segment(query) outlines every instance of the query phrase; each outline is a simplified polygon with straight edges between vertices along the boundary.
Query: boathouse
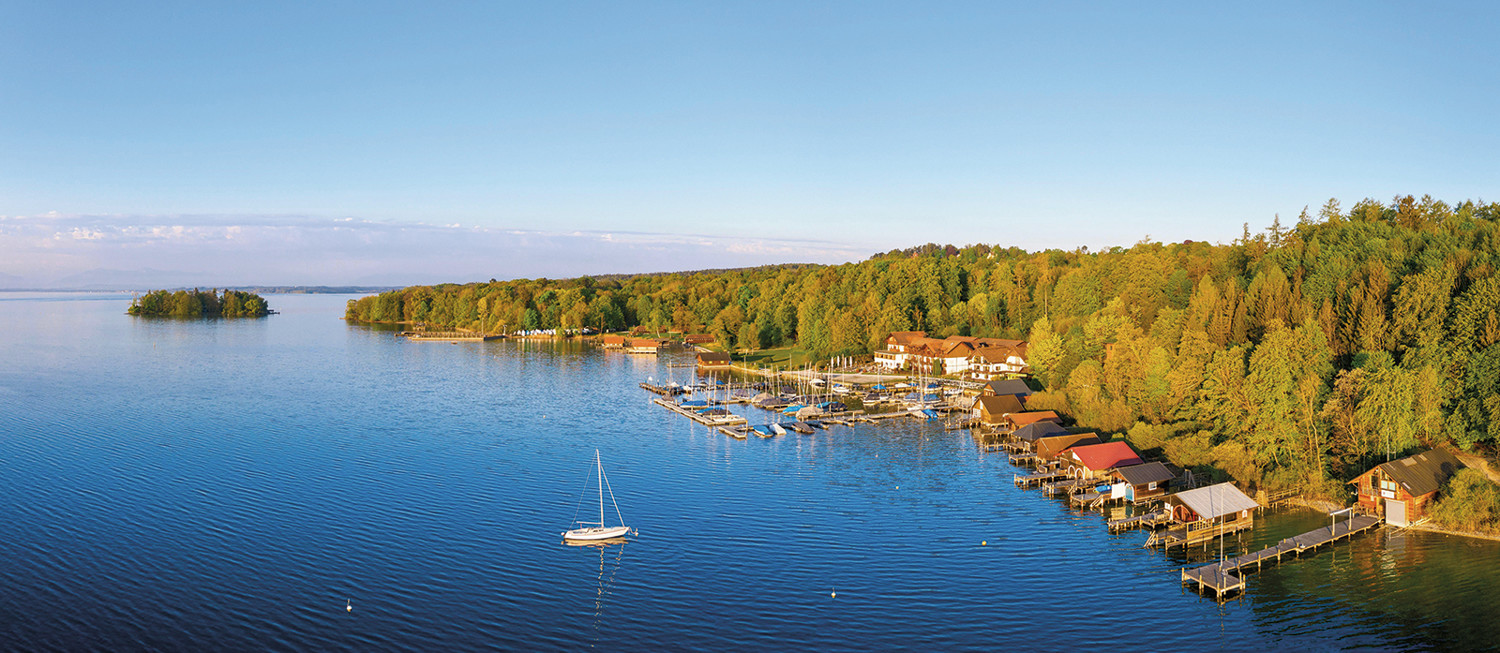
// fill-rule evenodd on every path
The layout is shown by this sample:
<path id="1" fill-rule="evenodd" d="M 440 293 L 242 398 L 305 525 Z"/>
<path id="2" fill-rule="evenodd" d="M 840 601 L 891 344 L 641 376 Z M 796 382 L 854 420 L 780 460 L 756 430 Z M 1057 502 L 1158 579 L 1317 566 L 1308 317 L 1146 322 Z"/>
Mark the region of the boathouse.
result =
<path id="1" fill-rule="evenodd" d="M 732 363 L 731 355 L 726 352 L 701 352 L 697 354 L 697 365 L 699 368 L 714 369 L 721 369 L 730 367 Z"/>
<path id="2" fill-rule="evenodd" d="M 1012 413 L 1007 414 L 1003 417 L 1002 424 L 1009 427 L 1013 431 L 1025 426 L 1042 421 L 1050 421 L 1056 423 L 1060 423 L 1061 419 L 1055 411 L 1039 411 Z"/>
<path id="3" fill-rule="evenodd" d="M 1019 379 L 996 379 L 988 382 L 981 390 L 981 395 L 1013 395 L 1024 402 L 1032 393 L 1031 388 L 1023 381 Z"/>
<path id="4" fill-rule="evenodd" d="M 1094 433 L 1070 434 L 1065 432 L 1062 434 L 1039 438 L 1033 443 L 1033 449 L 1039 461 L 1050 461 L 1057 460 L 1072 448 L 1102 444 L 1100 438 Z"/>
<path id="5" fill-rule="evenodd" d="M 1087 445 L 1074 445 L 1060 458 L 1068 468 L 1072 477 L 1086 480 L 1105 479 L 1110 477 L 1111 471 L 1117 468 L 1143 464 L 1138 455 L 1127 443 L 1121 441 Z"/>
<path id="6" fill-rule="evenodd" d="M 994 426 L 1004 423 L 1005 417 L 1012 413 L 1020 413 L 1025 410 L 1019 399 L 1011 395 L 1001 396 L 981 396 L 977 398 L 976 405 L 977 416 L 987 425 Z"/>
<path id="7" fill-rule="evenodd" d="M 1217 484 L 1167 495 L 1165 501 L 1171 509 L 1172 518 L 1179 523 L 1189 524 L 1222 520 L 1223 525 L 1239 524 L 1241 530 L 1253 524 L 1254 510 L 1259 507 L 1258 503 L 1229 482 Z"/>
<path id="8" fill-rule="evenodd" d="M 1023 449 L 1034 451 L 1035 443 L 1042 438 L 1067 434 L 1066 429 L 1051 421 L 1041 421 L 1023 427 L 1014 431 L 1011 435 L 1021 444 Z"/>
<path id="9" fill-rule="evenodd" d="M 1166 495 L 1169 484 L 1177 477 L 1167 466 L 1159 462 L 1151 462 L 1142 464 L 1115 468 L 1112 473 L 1116 480 L 1114 496 L 1134 502 L 1160 497 Z"/>
<path id="10" fill-rule="evenodd" d="M 660 352 L 664 346 L 662 341 L 653 339 L 644 339 L 634 338 L 628 340 L 626 344 L 626 352 L 634 354 L 656 354 Z"/>
<path id="11" fill-rule="evenodd" d="M 1359 504 L 1362 509 L 1384 517 L 1387 523 L 1399 526 L 1405 526 L 1424 517 L 1428 505 L 1451 475 L 1463 466 L 1450 452 L 1439 449 L 1436 449 L 1382 464 L 1360 475 L 1350 482 L 1357 487 Z"/>
<path id="12" fill-rule="evenodd" d="M 627 340 L 626 336 L 620 335 L 603 335 L 599 337 L 599 344 L 605 349 L 621 349 L 625 348 Z"/>
<path id="13" fill-rule="evenodd" d="M 716 339 L 710 334 L 687 334 L 683 336 L 683 344 L 692 345 L 696 345 L 712 343 Z"/>

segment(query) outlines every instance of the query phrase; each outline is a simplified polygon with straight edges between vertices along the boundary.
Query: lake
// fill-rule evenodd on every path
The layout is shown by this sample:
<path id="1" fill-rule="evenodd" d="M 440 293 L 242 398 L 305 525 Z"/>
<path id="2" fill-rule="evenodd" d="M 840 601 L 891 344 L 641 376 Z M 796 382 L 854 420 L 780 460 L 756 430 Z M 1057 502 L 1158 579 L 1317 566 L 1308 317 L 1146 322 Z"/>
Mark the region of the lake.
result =
<path id="1" fill-rule="evenodd" d="M 129 296 L 0 292 L 0 648 L 23 650 L 457 650 L 597 648 L 692 650 L 818 649 L 1227 650 L 1376 648 L 1446 650 L 1500 647 L 1500 543 L 1421 533 L 1376 532 L 1250 575 L 1245 594 L 1221 605 L 1180 586 L 1178 568 L 1218 556 L 1218 550 L 1169 555 L 1142 547 L 1144 532 L 1106 533 L 1103 517 L 1015 487 L 1005 456 L 983 453 L 966 433 L 912 420 L 739 442 L 654 406 L 638 381 L 683 374 L 689 353 L 637 358 L 570 342 L 410 343 L 385 330 L 342 323 L 345 295 L 272 295 L 267 300 L 280 314 L 257 320 L 175 321 L 126 317 Z M 622 513 L 640 535 L 622 546 L 565 546 L 559 538 L 577 512 L 598 449 Z M 1324 514 L 1296 509 L 1266 513 L 1250 535 L 1230 540 L 1229 555 L 1326 523 Z M 597 510 L 597 497 L 584 496 L 582 510 Z"/>

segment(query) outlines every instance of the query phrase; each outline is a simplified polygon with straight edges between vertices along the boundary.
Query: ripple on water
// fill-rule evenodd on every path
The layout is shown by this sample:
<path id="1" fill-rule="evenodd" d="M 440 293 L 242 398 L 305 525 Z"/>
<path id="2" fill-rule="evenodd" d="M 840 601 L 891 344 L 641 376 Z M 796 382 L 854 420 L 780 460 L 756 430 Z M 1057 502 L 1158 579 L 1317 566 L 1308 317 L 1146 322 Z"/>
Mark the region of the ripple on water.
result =
<path id="1" fill-rule="evenodd" d="M 14 328 L 0 356 L 0 492 L 0 519 L 8 526 L 0 547 L 0 639 L 26 648 L 387 650 L 554 649 L 588 646 L 661 649 L 892 648 L 990 649 L 1341 648 L 1455 649 L 1493 647 L 1500 553 L 1496 546 L 1416 533 L 1367 537 L 1251 574 L 1246 596 L 1221 606 L 1182 590 L 1176 569 L 1214 554 L 1167 555 L 1140 547 L 1144 533 L 1107 534 L 1102 517 L 1014 487 L 1005 458 L 980 452 L 967 436 L 908 421 L 741 442 L 667 414 L 634 387 L 646 375 L 669 376 L 671 356 L 656 361 L 543 342 L 429 345 L 338 322 L 344 297 L 277 297 L 282 316 L 248 322 L 166 323 L 123 318 L 112 303 L 53 301 L 44 319 L 28 301 L 0 302 L 0 320 Z M 600 449 L 624 518 L 642 534 L 629 544 L 602 548 L 561 546 L 558 535 L 576 510 L 594 449 Z M 1319 524 L 1319 514 L 1285 512 L 1269 514 L 1229 555 Z M 85 340 L 58 337 L 60 329 L 92 334 Z"/>

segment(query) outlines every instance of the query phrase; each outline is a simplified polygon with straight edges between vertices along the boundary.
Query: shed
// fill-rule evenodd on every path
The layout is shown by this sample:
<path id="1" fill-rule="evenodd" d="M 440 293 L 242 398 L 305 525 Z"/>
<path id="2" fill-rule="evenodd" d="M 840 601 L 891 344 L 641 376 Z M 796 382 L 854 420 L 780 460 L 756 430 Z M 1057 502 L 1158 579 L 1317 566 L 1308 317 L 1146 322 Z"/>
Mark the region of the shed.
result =
<path id="1" fill-rule="evenodd" d="M 602 347 L 606 349 L 620 349 L 624 348 L 627 340 L 626 336 L 620 335 L 603 335 L 599 337 L 599 342 Z"/>
<path id="2" fill-rule="evenodd" d="M 1439 448 L 1382 464 L 1358 476 L 1349 482 L 1357 486 L 1360 507 L 1384 517 L 1388 523 L 1404 526 L 1425 516 L 1428 505 L 1451 475 L 1464 466 L 1450 453 Z"/>

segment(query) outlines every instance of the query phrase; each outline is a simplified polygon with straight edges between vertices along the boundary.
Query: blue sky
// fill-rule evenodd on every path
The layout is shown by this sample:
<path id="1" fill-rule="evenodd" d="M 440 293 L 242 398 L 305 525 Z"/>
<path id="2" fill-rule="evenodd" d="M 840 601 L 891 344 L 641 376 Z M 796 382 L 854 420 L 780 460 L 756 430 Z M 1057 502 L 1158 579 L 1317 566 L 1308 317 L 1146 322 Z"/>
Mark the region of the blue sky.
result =
<path id="1" fill-rule="evenodd" d="M 1335 196 L 1345 203 L 1410 193 L 1452 201 L 1500 197 L 1500 132 L 1494 116 L 1500 93 L 1493 4 L 1258 3 L 1226 8 L 1204 3 L 1017 4 L 751 3 L 307 4 L 0 2 L 0 280 L 54 281 L 92 270 L 155 270 L 203 283 L 403 283 L 716 267 L 790 261 L 840 262 L 926 242 L 1017 245 L 1026 248 L 1127 245 L 1142 239 L 1225 241 Z"/>

